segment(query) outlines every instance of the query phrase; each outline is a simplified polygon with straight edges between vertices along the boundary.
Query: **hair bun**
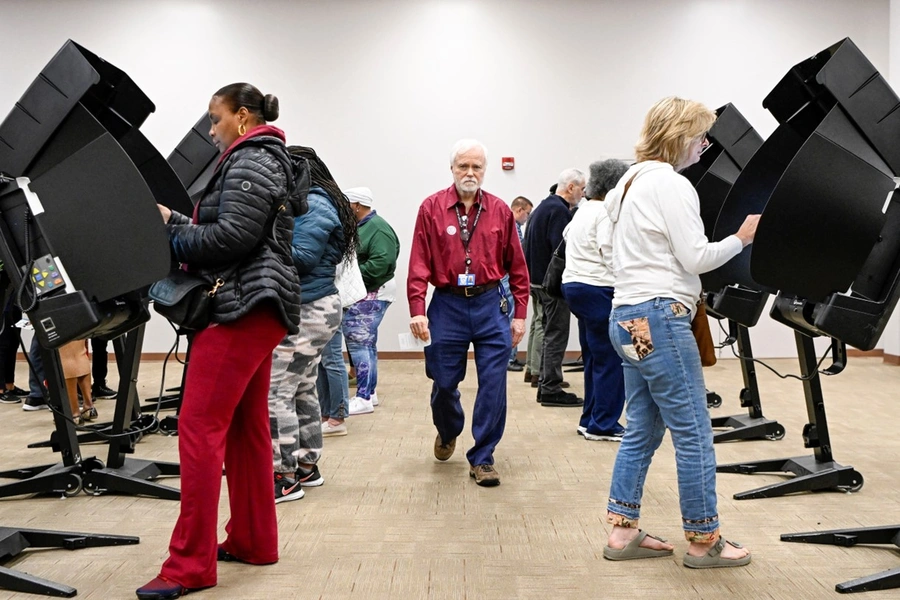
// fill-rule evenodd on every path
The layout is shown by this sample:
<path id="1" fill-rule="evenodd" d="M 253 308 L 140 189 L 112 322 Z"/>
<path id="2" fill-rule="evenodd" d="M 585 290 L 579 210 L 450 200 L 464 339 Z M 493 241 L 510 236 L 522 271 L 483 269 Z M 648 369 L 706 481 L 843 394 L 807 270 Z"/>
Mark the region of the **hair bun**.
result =
<path id="1" fill-rule="evenodd" d="M 267 122 L 276 120 L 279 115 L 279 102 L 277 97 L 270 94 L 264 96 L 262 104 L 262 113 L 263 117 Z"/>

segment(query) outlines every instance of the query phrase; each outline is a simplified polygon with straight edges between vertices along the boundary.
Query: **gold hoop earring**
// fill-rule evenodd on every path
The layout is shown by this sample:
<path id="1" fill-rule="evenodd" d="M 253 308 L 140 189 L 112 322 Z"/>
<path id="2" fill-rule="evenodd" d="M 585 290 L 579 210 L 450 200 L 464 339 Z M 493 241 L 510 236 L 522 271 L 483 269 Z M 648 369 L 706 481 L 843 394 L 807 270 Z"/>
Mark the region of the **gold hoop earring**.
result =
<path id="1" fill-rule="evenodd" d="M 238 132 L 240 136 L 242 136 L 246 134 L 246 126 L 242 123 L 241 123 L 238 128 Z"/>

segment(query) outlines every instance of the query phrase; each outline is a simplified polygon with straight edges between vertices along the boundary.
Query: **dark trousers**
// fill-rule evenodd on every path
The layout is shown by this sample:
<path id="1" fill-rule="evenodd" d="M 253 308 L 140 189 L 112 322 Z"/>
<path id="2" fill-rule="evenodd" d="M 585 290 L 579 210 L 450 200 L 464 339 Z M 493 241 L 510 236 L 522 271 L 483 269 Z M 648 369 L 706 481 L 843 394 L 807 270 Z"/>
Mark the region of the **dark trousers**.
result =
<path id="1" fill-rule="evenodd" d="M 30 370 L 29 371 L 29 397 L 36 398 L 43 398 L 43 383 L 45 380 L 42 356 L 42 348 L 39 343 L 36 334 L 32 339 L 29 351 Z"/>
<path id="2" fill-rule="evenodd" d="M 562 364 L 569 338 L 571 314 L 569 307 L 565 300 L 553 297 L 542 290 L 539 292 L 543 309 L 543 325 L 544 333 L 541 364 L 541 394 L 557 394 L 562 392 L 561 384 L 563 380 Z"/>
<path id="3" fill-rule="evenodd" d="M 433 380 L 431 399 L 433 422 L 443 441 L 448 442 L 461 434 L 465 424 L 465 416 L 460 400 L 459 384 L 465 377 L 469 344 L 473 343 L 478 383 L 472 418 L 472 433 L 475 443 L 466 455 L 470 465 L 494 464 L 493 453 L 505 429 L 507 398 L 507 368 L 511 343 L 511 332 L 507 315 L 501 312 L 500 303 L 501 296 L 494 289 L 475 297 L 467 298 L 436 290 L 427 311 L 432 343 L 425 348 L 426 375 Z"/>
<path id="4" fill-rule="evenodd" d="M 18 348 L 21 337 L 21 329 L 14 326 L 22 317 L 22 312 L 14 306 L 10 306 L 3 312 L 3 330 L 0 334 L 0 366 L 2 366 L 3 375 L 4 379 L 3 383 L 11 384 L 15 382 L 15 371 Z"/>
<path id="5" fill-rule="evenodd" d="M 105 339 L 90 339 L 91 346 L 92 358 L 92 381 L 94 386 L 105 385 L 108 374 L 108 359 L 107 348 L 109 342 Z"/>
<path id="6" fill-rule="evenodd" d="M 565 283 L 562 288 L 572 313 L 578 318 L 584 365 L 584 381 L 585 391 L 583 411 L 579 426 L 585 427 L 588 433 L 599 435 L 613 433 L 621 427 L 618 422 L 624 408 L 625 396 L 622 362 L 609 338 L 609 319 L 614 291 L 612 287 L 602 287 L 579 283 Z"/>
<path id="7" fill-rule="evenodd" d="M 171 538 L 168 557 L 159 574 L 189 588 L 209 587 L 217 583 L 217 525 L 223 461 L 227 478 L 230 512 L 223 549 L 244 561 L 257 564 L 274 563 L 278 558 L 277 529 L 272 477 L 272 441 L 269 424 L 268 398 L 273 351 L 287 332 L 273 308 L 265 304 L 236 321 L 214 326 L 198 332 L 194 337 L 179 419 L 178 435 L 181 472 L 181 496 L 180 514 Z"/>

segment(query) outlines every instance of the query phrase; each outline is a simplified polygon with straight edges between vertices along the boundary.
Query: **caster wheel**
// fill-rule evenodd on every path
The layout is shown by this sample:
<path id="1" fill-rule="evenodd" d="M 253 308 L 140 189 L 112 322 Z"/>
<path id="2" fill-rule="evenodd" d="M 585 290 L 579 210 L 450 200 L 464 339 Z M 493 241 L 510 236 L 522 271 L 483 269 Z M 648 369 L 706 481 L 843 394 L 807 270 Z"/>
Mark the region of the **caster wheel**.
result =
<path id="1" fill-rule="evenodd" d="M 72 497 L 77 495 L 83 490 L 83 482 L 81 477 L 77 474 L 72 473 L 67 477 L 66 488 L 63 493 L 65 497 Z"/>
<path id="2" fill-rule="evenodd" d="M 722 404 L 722 400 L 721 396 L 714 392 L 707 392 L 707 404 L 708 408 L 719 408 Z"/>
<path id="3" fill-rule="evenodd" d="M 852 485 L 838 486 L 838 490 L 850 493 L 854 493 L 859 491 L 863 487 L 864 483 L 863 477 L 860 473 L 853 471 L 853 481 Z"/>
<path id="4" fill-rule="evenodd" d="M 780 427 L 772 433 L 765 437 L 769 440 L 775 441 L 783 439 L 785 436 L 785 429 L 782 427 Z"/>

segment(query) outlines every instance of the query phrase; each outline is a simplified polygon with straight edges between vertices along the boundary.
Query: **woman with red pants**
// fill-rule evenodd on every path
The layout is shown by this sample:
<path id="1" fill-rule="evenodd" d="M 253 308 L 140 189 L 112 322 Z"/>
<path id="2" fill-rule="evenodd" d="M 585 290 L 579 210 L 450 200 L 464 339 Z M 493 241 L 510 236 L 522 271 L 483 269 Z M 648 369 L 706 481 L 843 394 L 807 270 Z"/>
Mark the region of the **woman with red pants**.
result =
<path id="1" fill-rule="evenodd" d="M 250 84 L 229 84 L 215 93 L 209 103 L 210 135 L 222 155 L 191 219 L 160 205 L 174 257 L 192 271 L 215 279 L 237 267 L 214 295 L 210 327 L 195 334 L 179 419 L 179 452 L 181 464 L 181 511 L 170 542 L 168 557 L 156 578 L 136 591 L 138 598 L 150 600 L 173 598 L 217 584 L 216 561 L 237 561 L 260 565 L 278 561 L 276 513 L 271 481 L 272 449 L 268 410 L 269 377 L 273 350 L 286 334 L 298 332 L 300 288 L 290 251 L 294 215 L 300 210 L 299 201 L 291 197 L 293 174 L 282 131 L 266 124 L 278 117 L 278 98 L 263 94 Z M 223 462 L 226 470 L 231 515 L 225 541 L 217 547 L 217 515 Z"/>

